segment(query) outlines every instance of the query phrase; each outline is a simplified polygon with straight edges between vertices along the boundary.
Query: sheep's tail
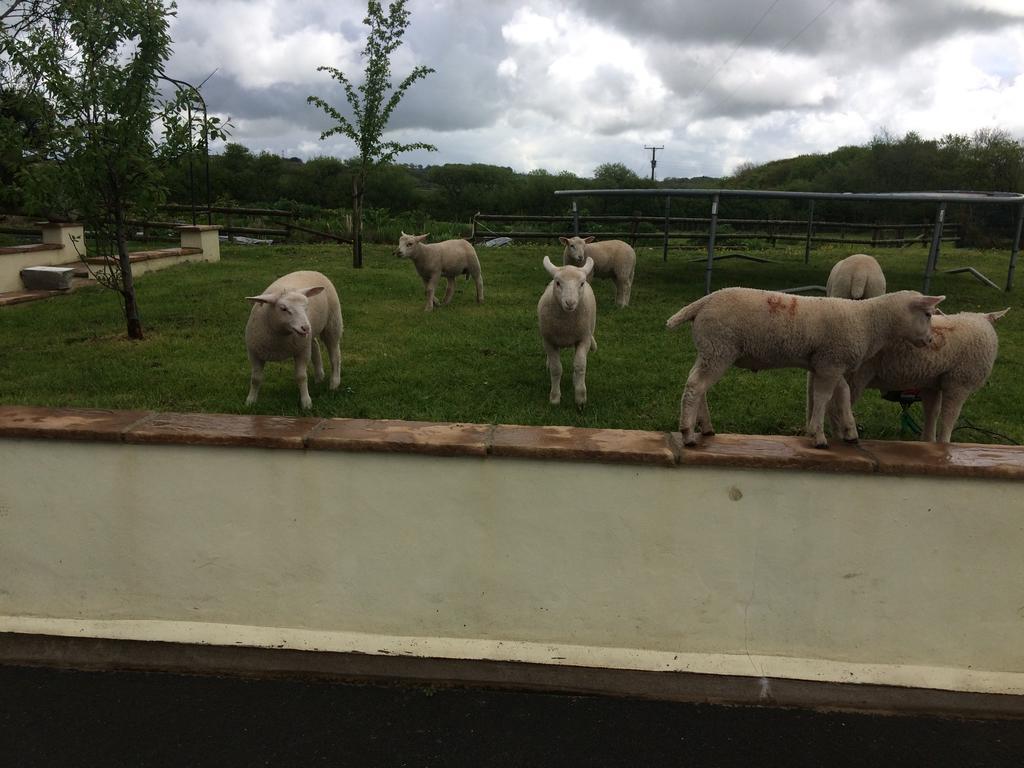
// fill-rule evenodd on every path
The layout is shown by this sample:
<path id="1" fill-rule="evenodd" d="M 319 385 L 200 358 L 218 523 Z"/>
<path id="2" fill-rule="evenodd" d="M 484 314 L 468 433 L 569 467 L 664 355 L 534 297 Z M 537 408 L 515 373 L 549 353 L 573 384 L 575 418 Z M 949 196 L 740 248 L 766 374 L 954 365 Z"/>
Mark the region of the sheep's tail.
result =
<path id="1" fill-rule="evenodd" d="M 685 322 L 691 322 L 703 307 L 710 297 L 710 294 L 694 302 L 685 306 L 677 312 L 666 321 L 666 327 L 669 329 L 674 329 Z"/>
<path id="2" fill-rule="evenodd" d="M 858 300 L 864 298 L 868 275 L 866 270 L 859 269 L 854 271 L 851 280 L 849 292 L 849 297 Z"/>
<path id="3" fill-rule="evenodd" d="M 597 344 L 596 339 L 592 336 L 591 335 L 589 351 L 593 352 L 597 350 Z"/>

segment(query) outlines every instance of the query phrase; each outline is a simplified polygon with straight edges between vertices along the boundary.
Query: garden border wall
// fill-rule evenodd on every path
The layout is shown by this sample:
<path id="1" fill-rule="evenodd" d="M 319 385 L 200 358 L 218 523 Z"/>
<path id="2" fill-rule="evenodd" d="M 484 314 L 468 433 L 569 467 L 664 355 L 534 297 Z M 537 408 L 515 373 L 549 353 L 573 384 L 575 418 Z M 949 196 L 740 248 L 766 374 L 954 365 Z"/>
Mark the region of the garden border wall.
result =
<path id="1" fill-rule="evenodd" d="M 820 452 L 801 437 L 721 435 L 685 451 L 671 432 L 62 409 L 3 406 L 0 420 L 0 662 L 428 680 L 718 701 L 970 714 L 1024 715 L 1024 447 L 870 441 Z"/>

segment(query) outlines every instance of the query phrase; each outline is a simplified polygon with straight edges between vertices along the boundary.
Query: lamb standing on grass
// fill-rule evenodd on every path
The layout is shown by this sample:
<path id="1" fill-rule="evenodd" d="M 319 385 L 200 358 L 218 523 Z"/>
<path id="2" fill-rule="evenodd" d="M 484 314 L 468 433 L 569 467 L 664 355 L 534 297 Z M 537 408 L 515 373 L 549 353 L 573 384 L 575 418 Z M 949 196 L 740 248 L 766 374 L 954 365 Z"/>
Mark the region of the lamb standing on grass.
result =
<path id="1" fill-rule="evenodd" d="M 341 384 L 340 347 L 343 325 L 339 299 L 335 288 L 327 277 L 316 271 L 297 271 L 284 276 L 274 282 L 259 296 L 246 297 L 253 305 L 246 327 L 245 341 L 252 370 L 250 388 L 245 404 L 250 405 L 256 403 L 263 376 L 265 362 L 293 359 L 302 408 L 307 409 L 313 407 L 307 384 L 307 367 L 312 359 L 316 381 L 324 379 L 321 351 L 315 339 L 318 335 L 328 350 L 331 366 L 330 388 L 334 390 Z"/>
<path id="2" fill-rule="evenodd" d="M 439 303 L 435 297 L 436 286 L 441 276 L 446 277 L 447 283 L 443 305 L 448 305 L 453 297 L 456 277 L 461 274 L 474 278 L 476 286 L 476 300 L 478 304 L 483 302 L 483 282 L 479 259 L 474 248 L 468 241 L 461 239 L 448 240 L 432 244 L 423 243 L 430 235 L 408 235 L 402 231 L 395 254 L 396 256 L 408 258 L 412 261 L 425 286 L 426 294 L 425 311 L 432 311 L 434 305 Z"/>
<path id="3" fill-rule="evenodd" d="M 699 420 L 703 434 L 714 434 L 705 393 L 734 364 L 754 371 L 771 368 L 796 367 L 811 370 L 814 402 L 806 430 L 814 439 L 815 447 L 828 447 L 823 428 L 825 408 L 834 391 L 839 399 L 842 438 L 852 442 L 858 437 L 850 406 L 850 393 L 843 375 L 851 373 L 887 346 L 903 340 L 922 346 L 931 341 L 931 316 L 936 306 L 945 297 L 931 297 L 907 290 L 861 301 L 823 297 L 805 297 L 746 288 L 735 287 L 718 290 L 684 307 L 666 321 L 669 330 L 691 320 L 697 357 L 690 371 L 681 401 L 679 426 L 685 446 L 695 446 L 694 426 Z"/>
<path id="4" fill-rule="evenodd" d="M 936 441 L 937 424 L 941 412 L 942 425 L 938 433 L 938 442 L 948 443 L 966 398 L 982 387 L 991 373 L 998 351 L 998 337 L 994 328 L 994 322 L 1008 312 L 1008 308 L 998 312 L 984 313 L 962 313 L 935 316 L 932 321 L 932 340 L 926 347 L 916 348 L 904 341 L 883 349 L 848 377 L 851 404 L 855 403 L 866 387 L 884 391 L 918 389 L 924 406 L 924 423 L 921 437 L 922 441 Z M 829 403 L 829 416 L 834 424 L 838 417 L 835 403 Z"/>
<path id="5" fill-rule="evenodd" d="M 835 263 L 830 273 L 826 287 L 826 296 L 833 297 L 855 299 L 869 299 L 886 293 L 886 282 L 884 274 L 877 260 L 866 254 L 854 254 Z"/>
<path id="6" fill-rule="evenodd" d="M 620 239 L 593 243 L 594 237 L 581 238 L 577 237 L 568 238 L 560 237 L 560 241 L 565 247 L 563 254 L 563 265 L 582 267 L 588 257 L 593 259 L 594 263 L 593 277 L 610 277 L 616 285 L 616 294 L 615 303 L 621 308 L 629 305 L 636 260 L 635 250 Z"/>
<path id="7" fill-rule="evenodd" d="M 573 361 L 573 380 L 576 405 L 582 407 L 587 401 L 585 378 L 588 352 L 597 349 L 594 333 L 596 322 L 596 300 L 588 279 L 594 268 L 594 260 L 587 258 L 582 268 L 571 266 L 556 267 L 546 255 L 543 262 L 544 267 L 553 278 L 540 298 L 537 308 L 540 332 L 546 353 L 551 384 L 549 403 L 556 405 L 560 403 L 561 395 L 560 386 L 562 370 L 560 349 L 572 346 L 575 350 Z"/>

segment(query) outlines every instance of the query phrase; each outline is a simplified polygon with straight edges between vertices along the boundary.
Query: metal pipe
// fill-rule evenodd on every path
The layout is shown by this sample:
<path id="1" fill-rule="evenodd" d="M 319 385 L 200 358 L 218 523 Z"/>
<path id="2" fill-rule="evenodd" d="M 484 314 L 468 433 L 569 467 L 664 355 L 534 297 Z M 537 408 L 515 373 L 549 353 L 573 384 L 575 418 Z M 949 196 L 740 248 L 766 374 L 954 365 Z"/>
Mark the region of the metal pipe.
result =
<path id="1" fill-rule="evenodd" d="M 704 197 L 708 196 L 790 199 L 816 199 L 862 201 L 914 202 L 963 202 L 985 204 L 1003 204 L 1024 202 L 1024 193 L 994 192 L 909 192 L 887 193 L 840 193 L 728 189 L 635 189 L 627 190 L 603 189 L 599 190 L 557 190 L 553 193 L 557 196 L 590 197 L 613 196 L 645 196 Z"/>
<path id="2" fill-rule="evenodd" d="M 814 216 L 814 209 L 815 199 L 810 199 L 809 204 L 804 260 L 805 265 L 809 264 L 809 257 L 811 246 Z"/>
<path id="3" fill-rule="evenodd" d="M 1006 286 L 1005 290 L 1009 292 L 1012 288 L 1015 269 L 1020 250 L 1020 245 L 1022 233 L 1022 228 L 1024 228 L 1024 204 L 1023 202 L 1018 211 L 1016 226 L 1007 278 Z"/>
<path id="4" fill-rule="evenodd" d="M 941 236 L 946 207 L 945 201 L 939 203 L 936 212 L 936 217 L 933 231 L 931 247 L 926 265 L 923 290 L 923 293 L 927 294 L 930 288 L 930 284 L 931 278 L 937 266 L 941 241 Z"/>
<path id="5" fill-rule="evenodd" d="M 705 296 L 711 292 L 711 283 L 714 255 L 714 249 L 717 223 L 719 200 L 719 195 L 715 194 L 712 200 L 711 218 L 709 228 L 706 268 L 705 273 Z"/>
<path id="6" fill-rule="evenodd" d="M 573 228 L 574 236 L 579 236 L 580 229 L 579 226 L 579 213 L 578 209 L 577 200 L 574 198 L 572 201 L 572 206 Z"/>
<path id="7" fill-rule="evenodd" d="M 671 198 L 666 196 L 665 205 L 664 234 L 663 245 L 663 261 L 667 262 L 669 243 L 670 219 L 670 210 Z"/>

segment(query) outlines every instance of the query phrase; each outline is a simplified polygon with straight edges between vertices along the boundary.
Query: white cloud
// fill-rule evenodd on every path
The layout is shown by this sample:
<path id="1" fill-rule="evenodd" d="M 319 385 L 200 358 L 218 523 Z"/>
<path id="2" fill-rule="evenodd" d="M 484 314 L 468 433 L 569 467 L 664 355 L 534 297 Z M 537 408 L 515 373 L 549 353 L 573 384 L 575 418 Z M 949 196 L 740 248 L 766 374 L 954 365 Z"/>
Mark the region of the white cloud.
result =
<path id="1" fill-rule="evenodd" d="M 823 6 L 823 0 L 787 0 L 770 13 L 752 36 L 753 18 L 744 0 L 676 0 L 666 16 L 663 0 L 549 0 L 474 2 L 470 0 L 410 0 L 411 24 L 393 65 L 396 80 L 418 63 L 438 70 L 413 86 L 392 119 L 395 139 L 436 143 L 439 153 L 402 155 L 401 160 L 420 163 L 489 162 L 520 169 L 570 170 L 587 176 L 602 162 L 622 162 L 644 175 L 650 166 L 643 144 L 660 144 L 658 176 L 720 175 L 747 161 L 757 162 L 866 142 L 884 127 L 897 135 L 913 130 L 928 138 L 998 126 L 1024 137 L 1024 0 L 849 0 L 836 4 L 798 38 L 793 37 Z M 222 67 L 205 91 L 212 112 L 236 114 L 233 139 L 253 148 L 306 157 L 319 154 L 351 155 L 355 148 L 344 139 L 316 140 L 326 120 L 303 100 L 312 92 L 344 105 L 340 89 L 315 67 L 328 63 L 359 79 L 365 0 L 179 0 L 179 15 L 172 28 L 176 53 L 167 72 L 193 82 Z"/>

